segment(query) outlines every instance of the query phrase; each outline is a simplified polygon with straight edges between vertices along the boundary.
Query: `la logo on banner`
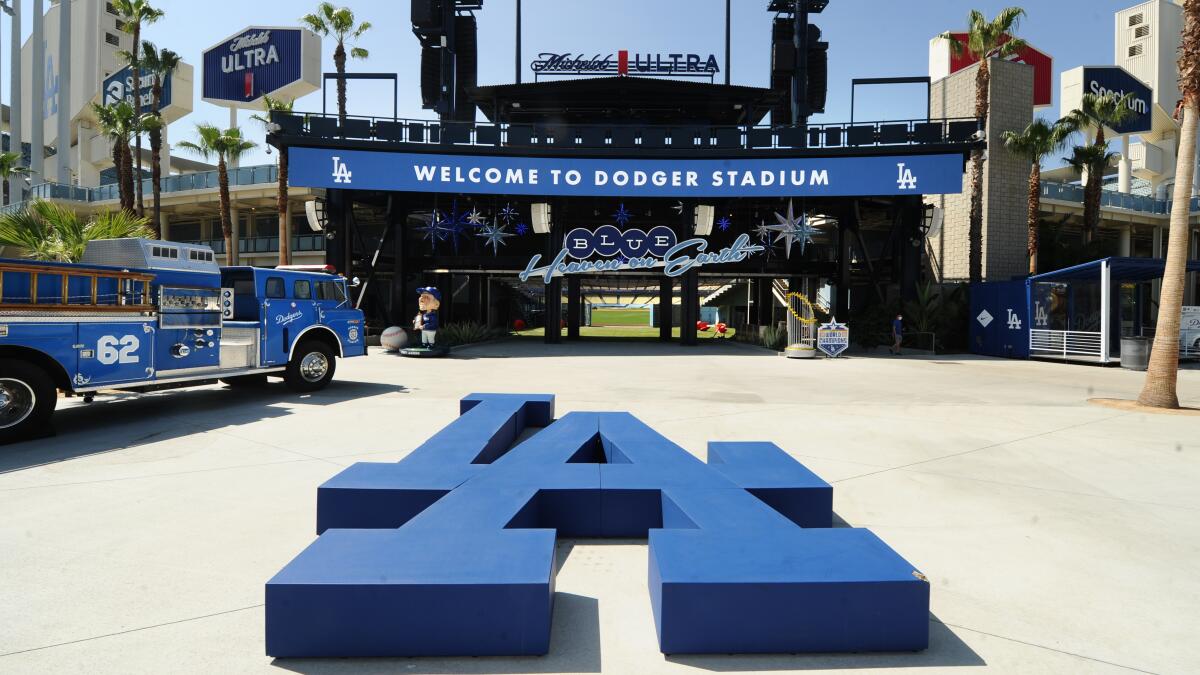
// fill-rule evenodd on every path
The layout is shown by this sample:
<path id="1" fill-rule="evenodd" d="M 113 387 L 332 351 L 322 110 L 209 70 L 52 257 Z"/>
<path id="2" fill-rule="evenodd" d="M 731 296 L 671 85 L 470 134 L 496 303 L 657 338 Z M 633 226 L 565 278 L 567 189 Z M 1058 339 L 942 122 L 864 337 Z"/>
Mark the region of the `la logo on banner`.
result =
<path id="1" fill-rule="evenodd" d="M 332 157 L 333 165 L 333 170 L 332 175 L 334 179 L 334 183 L 343 184 L 351 184 L 352 180 L 352 173 L 345 162 L 342 162 L 338 156 Z"/>
<path id="2" fill-rule="evenodd" d="M 900 190 L 915 190 L 917 186 L 917 179 L 911 169 L 906 168 L 905 163 L 898 163 L 898 186 Z"/>

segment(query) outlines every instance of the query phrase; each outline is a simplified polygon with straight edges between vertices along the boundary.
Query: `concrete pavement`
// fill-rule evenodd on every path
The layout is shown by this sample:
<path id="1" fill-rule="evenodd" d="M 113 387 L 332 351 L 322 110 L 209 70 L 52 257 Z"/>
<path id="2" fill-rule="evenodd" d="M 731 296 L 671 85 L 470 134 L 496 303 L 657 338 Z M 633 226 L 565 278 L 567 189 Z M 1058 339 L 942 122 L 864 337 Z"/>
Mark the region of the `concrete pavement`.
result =
<path id="1" fill-rule="evenodd" d="M 1000 672 L 1197 672 L 1200 658 L 1192 643 L 1200 597 L 1200 490 L 1200 418 L 1119 411 L 1087 404 L 1088 397 L 1135 397 L 1144 375 L 1115 369 L 957 357 L 861 357 L 837 361 L 793 362 L 735 342 L 691 348 L 643 343 L 545 346 L 534 342 L 508 342 L 467 349 L 446 360 L 405 359 L 384 354 L 341 361 L 336 382 L 324 392 L 297 398 L 277 384 L 259 392 L 210 387 L 68 406 L 58 415 L 59 437 L 0 449 L 0 580 L 0 672 L 594 673 L 763 672 L 902 668 L 908 672 L 949 672 L 985 667 Z M 520 659 L 270 660 L 263 653 L 263 584 L 314 537 L 316 486 L 356 460 L 396 461 L 455 416 L 459 397 L 474 391 L 555 393 L 560 414 L 573 410 L 628 410 L 701 458 L 709 440 L 773 440 L 835 486 L 834 510 L 847 525 L 870 528 L 930 577 L 932 586 L 931 648 L 920 654 L 779 656 L 665 657 L 657 650 L 647 589 L 644 541 L 561 541 L 552 647 L 547 657 Z M 1180 373 L 1183 402 L 1200 408 L 1200 370 Z"/>

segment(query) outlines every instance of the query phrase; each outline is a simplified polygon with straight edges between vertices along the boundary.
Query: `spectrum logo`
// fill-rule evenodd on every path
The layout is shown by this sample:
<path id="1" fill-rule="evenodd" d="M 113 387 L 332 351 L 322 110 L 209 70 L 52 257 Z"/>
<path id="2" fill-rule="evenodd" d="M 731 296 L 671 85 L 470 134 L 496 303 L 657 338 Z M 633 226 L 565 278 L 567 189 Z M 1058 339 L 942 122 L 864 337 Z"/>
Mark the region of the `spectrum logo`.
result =
<path id="1" fill-rule="evenodd" d="M 619 50 L 606 56 L 598 54 L 589 57 L 583 53 L 563 52 L 542 52 L 531 64 L 531 68 L 536 75 L 613 75 L 624 76 L 635 75 L 656 76 L 669 75 L 691 77 L 712 77 L 721 71 L 717 58 L 712 53 L 706 56 L 692 53 L 632 53 L 627 50 Z"/>

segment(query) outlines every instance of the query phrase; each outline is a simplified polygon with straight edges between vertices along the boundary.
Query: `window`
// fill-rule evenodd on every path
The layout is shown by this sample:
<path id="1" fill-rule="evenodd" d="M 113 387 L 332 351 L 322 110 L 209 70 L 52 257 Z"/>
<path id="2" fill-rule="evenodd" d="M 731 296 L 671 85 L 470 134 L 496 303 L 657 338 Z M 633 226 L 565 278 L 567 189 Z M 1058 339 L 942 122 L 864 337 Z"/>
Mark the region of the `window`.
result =
<path id="1" fill-rule="evenodd" d="M 1143 53 L 1143 45 L 1137 44 L 1129 47 L 1128 52 L 1128 56 L 1131 57 L 1141 56 Z"/>
<path id="2" fill-rule="evenodd" d="M 265 289 L 267 298 L 277 299 L 281 299 L 285 297 L 285 287 L 284 280 L 279 277 L 269 277 L 266 281 Z"/>
<path id="3" fill-rule="evenodd" d="M 1132 27 L 1140 25 L 1144 23 L 1144 14 L 1140 13 L 1133 15 L 1129 17 L 1128 22 L 1128 26 Z"/>
<path id="4" fill-rule="evenodd" d="M 106 32 L 105 35 L 105 42 L 110 45 L 115 46 L 120 46 L 120 42 L 118 37 L 110 33 Z"/>
<path id="5" fill-rule="evenodd" d="M 117 16 L 118 14 L 112 2 L 106 2 L 105 11 L 109 14 Z"/>
<path id="6" fill-rule="evenodd" d="M 193 261 L 202 262 L 213 262 L 214 258 L 212 251 L 194 250 L 189 250 L 189 259 Z"/>
<path id="7" fill-rule="evenodd" d="M 179 250 L 173 247 L 153 246 L 151 248 L 151 256 L 156 258 L 169 259 L 179 259 Z"/>
<path id="8" fill-rule="evenodd" d="M 317 284 L 317 299 L 322 300 L 330 300 L 340 303 L 345 301 L 345 297 L 341 283 L 330 281 L 322 281 Z"/>
<path id="9" fill-rule="evenodd" d="M 1145 25 L 1135 28 L 1134 34 L 1134 38 L 1136 39 L 1148 37 L 1150 34 L 1150 26 Z"/>
<path id="10" fill-rule="evenodd" d="M 306 280 L 298 280 L 294 282 L 293 289 L 293 299 L 308 300 L 312 299 L 312 294 L 310 281 Z"/>

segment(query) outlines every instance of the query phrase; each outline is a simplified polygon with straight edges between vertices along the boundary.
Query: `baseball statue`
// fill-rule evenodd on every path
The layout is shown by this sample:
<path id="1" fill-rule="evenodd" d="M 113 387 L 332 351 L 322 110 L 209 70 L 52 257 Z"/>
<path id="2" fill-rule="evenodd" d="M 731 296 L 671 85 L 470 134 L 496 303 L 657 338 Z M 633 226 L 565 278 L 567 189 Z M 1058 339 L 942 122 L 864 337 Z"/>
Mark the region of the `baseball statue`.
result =
<path id="1" fill-rule="evenodd" d="M 422 287 L 417 289 L 419 296 L 419 312 L 414 319 L 413 328 L 421 332 L 421 346 L 428 348 L 434 348 L 436 340 L 436 332 L 438 328 L 438 311 L 440 307 L 441 295 L 436 287 Z"/>
<path id="2" fill-rule="evenodd" d="M 381 345 L 387 352 L 397 352 L 408 345 L 408 334 L 402 327 L 396 326 L 391 326 L 383 331 L 381 335 Z"/>

